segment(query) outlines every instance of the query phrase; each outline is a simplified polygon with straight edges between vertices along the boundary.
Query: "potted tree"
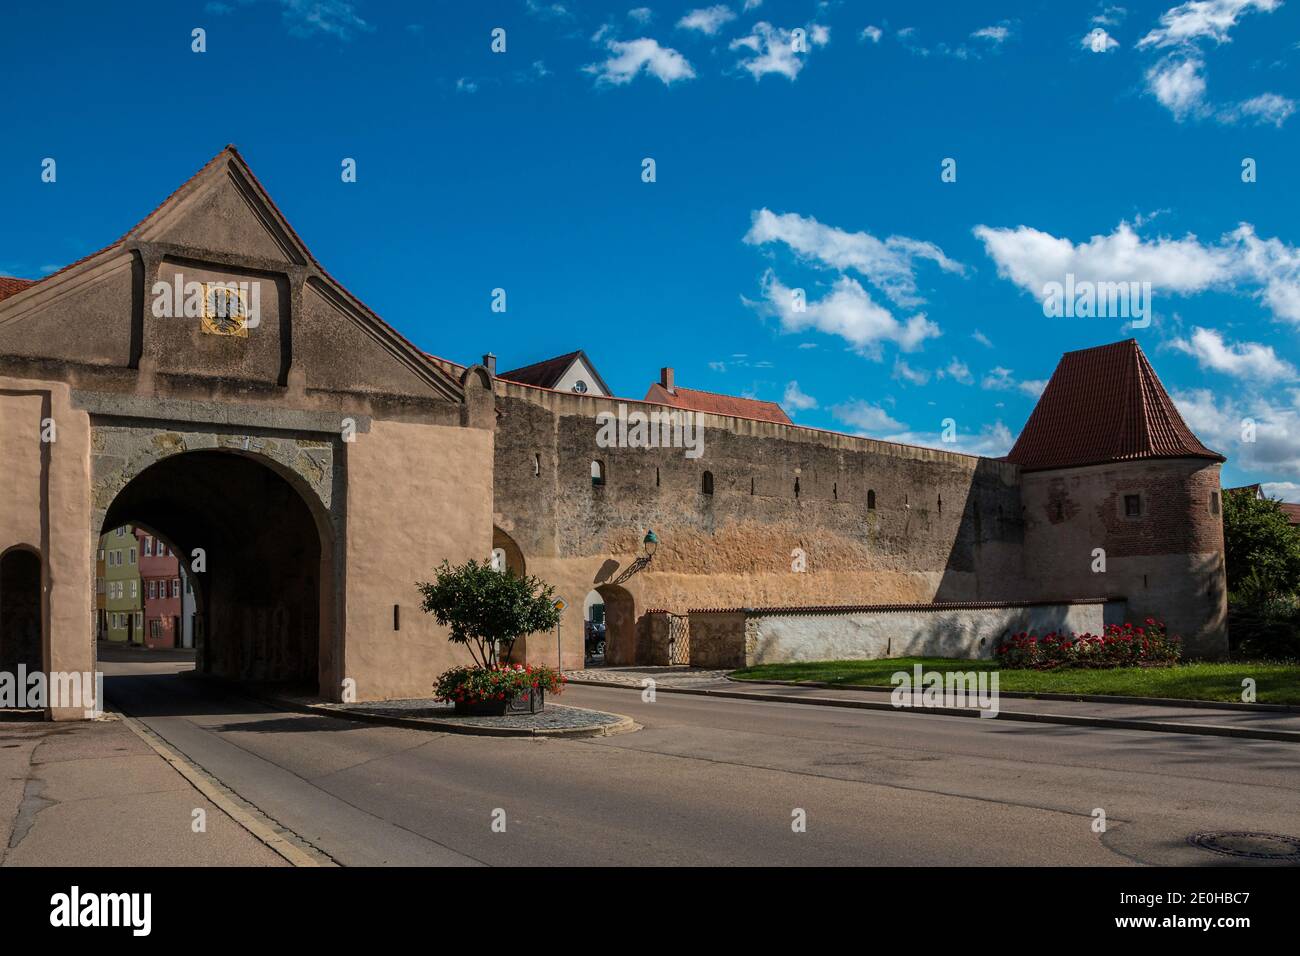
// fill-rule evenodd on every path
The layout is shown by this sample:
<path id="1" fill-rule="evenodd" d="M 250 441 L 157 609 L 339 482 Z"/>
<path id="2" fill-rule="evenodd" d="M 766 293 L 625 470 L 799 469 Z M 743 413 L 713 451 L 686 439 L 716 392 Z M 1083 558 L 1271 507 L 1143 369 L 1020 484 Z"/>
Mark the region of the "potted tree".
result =
<path id="1" fill-rule="evenodd" d="M 416 584 L 423 596 L 422 609 L 432 614 L 440 625 L 449 628 L 449 641 L 466 646 L 475 664 L 452 668 L 440 675 L 435 685 L 435 697 L 454 704 L 457 714 L 497 716 L 512 713 L 537 713 L 543 709 L 545 692 L 561 693 L 565 680 L 561 673 L 544 665 L 526 665 L 510 663 L 515 643 L 522 636 L 556 627 L 560 613 L 554 606 L 554 588 L 534 576 L 518 576 L 472 559 L 465 564 L 453 567 L 446 560 L 435 572 L 435 581 Z"/>

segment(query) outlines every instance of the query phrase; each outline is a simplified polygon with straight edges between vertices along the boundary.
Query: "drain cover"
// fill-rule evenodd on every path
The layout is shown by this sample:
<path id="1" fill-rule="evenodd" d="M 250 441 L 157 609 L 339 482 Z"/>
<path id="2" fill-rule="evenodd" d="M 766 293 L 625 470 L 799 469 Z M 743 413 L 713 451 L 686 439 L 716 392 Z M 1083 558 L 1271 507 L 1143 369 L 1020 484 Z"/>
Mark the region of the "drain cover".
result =
<path id="1" fill-rule="evenodd" d="M 1260 832 L 1229 831 L 1193 833 L 1187 840 L 1191 845 L 1223 855 L 1240 858 L 1294 862 L 1300 862 L 1300 839 L 1284 835 Z"/>

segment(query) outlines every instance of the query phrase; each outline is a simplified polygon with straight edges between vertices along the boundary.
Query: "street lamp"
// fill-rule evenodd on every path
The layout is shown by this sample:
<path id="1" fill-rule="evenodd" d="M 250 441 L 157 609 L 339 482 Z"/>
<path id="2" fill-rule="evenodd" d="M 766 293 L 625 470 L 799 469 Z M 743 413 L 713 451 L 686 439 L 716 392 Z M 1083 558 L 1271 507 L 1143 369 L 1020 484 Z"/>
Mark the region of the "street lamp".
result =
<path id="1" fill-rule="evenodd" d="M 653 530 L 649 530 L 643 540 L 644 549 L 648 560 L 653 557 L 657 548 L 658 542 L 658 538 Z"/>

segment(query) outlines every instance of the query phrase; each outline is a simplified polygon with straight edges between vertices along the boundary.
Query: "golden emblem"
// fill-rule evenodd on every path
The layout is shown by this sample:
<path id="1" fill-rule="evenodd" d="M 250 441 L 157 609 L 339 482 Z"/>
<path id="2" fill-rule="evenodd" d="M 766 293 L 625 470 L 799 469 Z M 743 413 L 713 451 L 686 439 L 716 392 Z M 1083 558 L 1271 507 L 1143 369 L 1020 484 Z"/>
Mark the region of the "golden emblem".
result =
<path id="1" fill-rule="evenodd" d="M 242 289 L 228 283 L 203 283 L 201 326 L 202 332 L 210 334 L 248 338 L 248 306 Z"/>

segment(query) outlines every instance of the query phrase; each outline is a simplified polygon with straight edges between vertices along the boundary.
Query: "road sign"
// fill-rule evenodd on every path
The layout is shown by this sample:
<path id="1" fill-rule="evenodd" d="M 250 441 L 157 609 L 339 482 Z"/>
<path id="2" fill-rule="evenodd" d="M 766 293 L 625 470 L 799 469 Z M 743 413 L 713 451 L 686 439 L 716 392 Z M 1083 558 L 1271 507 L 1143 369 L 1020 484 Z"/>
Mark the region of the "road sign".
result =
<path id="1" fill-rule="evenodd" d="M 566 609 L 568 605 L 563 599 L 557 599 L 554 603 L 554 608 L 559 611 L 562 611 Z"/>

